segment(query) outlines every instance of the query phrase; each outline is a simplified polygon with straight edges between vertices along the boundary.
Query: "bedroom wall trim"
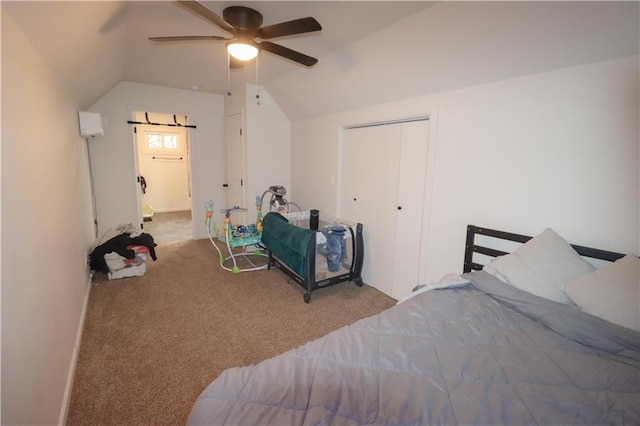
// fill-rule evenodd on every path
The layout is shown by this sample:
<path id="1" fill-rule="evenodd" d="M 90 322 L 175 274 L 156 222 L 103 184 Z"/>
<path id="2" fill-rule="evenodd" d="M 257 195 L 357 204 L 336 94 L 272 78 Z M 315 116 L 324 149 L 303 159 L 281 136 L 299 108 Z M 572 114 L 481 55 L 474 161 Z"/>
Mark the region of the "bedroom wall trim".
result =
<path id="1" fill-rule="evenodd" d="M 71 360 L 68 371 L 67 378 L 58 423 L 60 425 L 66 424 L 67 417 L 70 404 L 73 385 L 76 369 L 82 338 L 87 311 L 90 293 L 92 286 L 92 278 L 89 276 L 81 315 L 76 335 L 76 340 L 74 346 Z"/>
<path id="2" fill-rule="evenodd" d="M 429 260 L 431 259 L 430 244 L 431 239 L 430 236 L 432 228 L 435 180 L 437 165 L 438 131 L 439 115 L 440 105 L 436 104 L 428 114 L 430 123 L 428 136 L 427 159 L 424 187 L 424 207 L 422 229 L 423 228 L 420 258 L 424 260 L 420 263 L 419 278 L 420 282 L 427 282 L 427 272 L 429 269 Z"/>

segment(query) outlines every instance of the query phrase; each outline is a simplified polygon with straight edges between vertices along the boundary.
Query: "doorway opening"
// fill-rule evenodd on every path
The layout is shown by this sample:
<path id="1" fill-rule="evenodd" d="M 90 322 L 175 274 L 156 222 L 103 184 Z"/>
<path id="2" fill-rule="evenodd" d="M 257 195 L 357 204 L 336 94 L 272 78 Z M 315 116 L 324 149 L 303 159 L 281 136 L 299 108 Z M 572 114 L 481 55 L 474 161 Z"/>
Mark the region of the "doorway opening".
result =
<path id="1" fill-rule="evenodd" d="M 155 124 L 137 124 L 135 130 L 138 178 L 139 184 L 138 209 L 143 231 L 153 236 L 156 243 L 166 243 L 193 239 L 193 228 L 189 136 L 188 129 L 179 125 L 164 125 L 156 123 L 169 123 L 176 122 L 176 115 L 163 113 L 134 112 L 136 122 Z M 182 120 L 186 125 L 187 117 L 182 116 Z"/>

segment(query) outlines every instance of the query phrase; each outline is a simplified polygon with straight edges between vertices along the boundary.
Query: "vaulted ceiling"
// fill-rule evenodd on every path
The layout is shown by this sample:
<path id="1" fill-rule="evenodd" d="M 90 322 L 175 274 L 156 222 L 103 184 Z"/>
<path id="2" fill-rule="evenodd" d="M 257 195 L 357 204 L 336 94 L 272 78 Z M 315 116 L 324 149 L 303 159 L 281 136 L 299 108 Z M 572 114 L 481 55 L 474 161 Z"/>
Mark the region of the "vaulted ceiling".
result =
<path id="1" fill-rule="evenodd" d="M 157 36 L 204 35 L 230 36 L 221 29 L 174 1 L 3 1 L 2 5 L 45 59 L 85 107 L 89 106 L 121 80 L 178 88 L 193 89 L 215 93 L 226 93 L 229 86 L 247 82 L 263 84 L 300 68 L 297 64 L 264 52 L 259 56 L 258 73 L 253 63 L 240 70 L 227 71 L 227 57 L 223 41 L 161 43 L 151 42 L 147 38 Z M 388 2 L 336 1 L 199 1 L 202 5 L 222 17 L 224 7 L 235 5 L 248 6 L 260 12 L 264 18 L 264 26 L 310 16 L 315 17 L 322 25 L 323 31 L 274 39 L 277 43 L 312 56 L 320 58 L 407 16 L 430 6 L 433 2 L 411 1 Z"/>
<path id="2" fill-rule="evenodd" d="M 224 8 L 231 5 L 250 6 L 263 14 L 265 26 L 313 15 L 323 26 L 322 31 L 272 40 L 319 59 L 319 63 L 309 69 L 266 52 L 260 54 L 258 64 L 248 64 L 244 70 L 228 71 L 224 41 L 161 43 L 148 41 L 153 36 L 196 35 L 229 36 L 225 32 L 193 12 L 173 1 L 2 1 L 2 7 L 20 28 L 83 108 L 87 108 L 122 80 L 223 94 L 231 87 L 244 83 L 256 83 L 267 88 L 287 115 L 294 120 L 383 102 L 594 62 L 638 54 L 640 49 L 640 3 L 635 1 L 439 1 L 200 1 L 204 6 L 220 16 Z"/>

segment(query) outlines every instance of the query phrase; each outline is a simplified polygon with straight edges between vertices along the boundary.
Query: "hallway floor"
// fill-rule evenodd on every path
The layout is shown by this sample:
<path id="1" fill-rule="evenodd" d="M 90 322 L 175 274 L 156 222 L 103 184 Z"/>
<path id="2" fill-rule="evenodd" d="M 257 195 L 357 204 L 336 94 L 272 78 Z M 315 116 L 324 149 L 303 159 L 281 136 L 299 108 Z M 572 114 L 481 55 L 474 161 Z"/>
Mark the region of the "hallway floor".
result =
<path id="1" fill-rule="evenodd" d="M 144 229 L 143 231 L 153 236 L 155 242 L 159 244 L 177 241 L 189 240 L 193 239 L 193 231 L 191 211 L 179 211 L 177 212 L 168 212 L 160 213 L 156 212 L 152 217 L 152 221 L 144 222 Z"/>

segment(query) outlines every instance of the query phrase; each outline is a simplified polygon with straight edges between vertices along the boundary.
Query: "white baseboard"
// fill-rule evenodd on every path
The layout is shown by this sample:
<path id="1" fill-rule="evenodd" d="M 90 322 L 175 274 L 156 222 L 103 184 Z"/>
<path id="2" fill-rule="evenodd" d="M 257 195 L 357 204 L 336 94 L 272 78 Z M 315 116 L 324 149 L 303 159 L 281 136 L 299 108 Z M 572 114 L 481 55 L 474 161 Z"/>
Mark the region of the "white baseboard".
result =
<path id="1" fill-rule="evenodd" d="M 154 212 L 157 213 L 179 212 L 184 211 L 190 211 L 191 209 L 190 207 L 186 207 L 184 208 L 170 208 L 158 209 L 154 209 Z"/>
<path id="2" fill-rule="evenodd" d="M 67 417 L 71 399 L 71 394 L 80 347 L 88 305 L 89 297 L 92 285 L 92 277 L 89 275 L 88 283 L 85 295 L 84 303 L 81 316 L 79 323 L 74 347 L 72 357 L 68 371 L 67 380 L 60 413 L 59 418 L 58 425 L 62 426 L 66 424 Z"/>

